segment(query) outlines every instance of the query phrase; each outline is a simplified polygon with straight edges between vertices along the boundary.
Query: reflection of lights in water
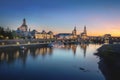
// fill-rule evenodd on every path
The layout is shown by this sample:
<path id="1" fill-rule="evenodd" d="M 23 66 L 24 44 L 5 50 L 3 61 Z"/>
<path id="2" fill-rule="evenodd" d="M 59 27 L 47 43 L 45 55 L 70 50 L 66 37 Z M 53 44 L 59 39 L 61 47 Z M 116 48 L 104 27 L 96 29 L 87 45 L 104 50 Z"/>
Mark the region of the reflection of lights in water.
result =
<path id="1" fill-rule="evenodd" d="M 6 60 L 7 62 L 9 58 L 7 57 L 9 57 L 7 53 L 6 56 Z"/>
<path id="2" fill-rule="evenodd" d="M 39 55 L 39 51 L 38 47 L 35 51 L 36 56 L 38 53 Z"/>
<path id="3" fill-rule="evenodd" d="M 1 55 L 1 60 L 3 60 L 5 56 L 3 52 Z"/>
<path id="4" fill-rule="evenodd" d="M 88 44 L 81 44 L 80 46 L 82 50 L 83 48 L 84 59 L 86 56 L 86 52 Z"/>
<path id="5" fill-rule="evenodd" d="M 42 55 L 51 54 L 52 52 L 52 48 L 46 48 L 48 47 L 44 48 L 39 48 L 35 50 L 35 55 Z"/>
<path id="6" fill-rule="evenodd" d="M 54 43 L 49 43 L 53 46 L 51 47 L 58 48 L 64 47 L 64 43 L 60 42 L 52 42 Z"/>
<path id="7" fill-rule="evenodd" d="M 28 54 L 30 54 L 30 49 L 28 49 Z"/>
<path id="8" fill-rule="evenodd" d="M 19 51 L 16 51 L 15 56 L 15 58 L 18 58 L 19 56 Z"/>
<path id="9" fill-rule="evenodd" d="M 40 54 L 42 54 L 44 52 L 42 47 L 41 49 L 40 47 Z"/>
<path id="10" fill-rule="evenodd" d="M 76 51 L 77 45 L 71 45 L 71 48 L 74 54 L 76 53 Z"/>
<path id="11" fill-rule="evenodd" d="M 20 51 L 23 53 L 26 51 L 22 50 Z"/>
<path id="12" fill-rule="evenodd" d="M 6 54 L 4 53 L 3 52 L 0 56 L 1 58 L 0 59 L 2 60 L 10 60 L 14 58 L 15 59 L 20 58 L 18 57 L 22 58 L 21 57 L 25 57 L 26 55 L 33 54 L 32 56 L 43 55 L 41 56 L 50 55 L 54 52 L 53 51 L 54 48 L 45 47 L 43 48 L 32 48 L 25 50 L 23 50 L 19 49 L 21 50 L 12 51 L 10 52 L 14 52 L 12 56 L 12 54 L 9 54 L 9 50 Z M 56 44 L 57 46 L 57 48 L 68 50 L 72 50 L 72 51 L 75 55 L 77 46 L 76 44 L 70 44 L 66 45 L 62 44 Z M 22 55 L 23 56 L 21 56 L 21 55 Z M 8 59 L 8 58 L 9 58 L 10 59 Z"/>

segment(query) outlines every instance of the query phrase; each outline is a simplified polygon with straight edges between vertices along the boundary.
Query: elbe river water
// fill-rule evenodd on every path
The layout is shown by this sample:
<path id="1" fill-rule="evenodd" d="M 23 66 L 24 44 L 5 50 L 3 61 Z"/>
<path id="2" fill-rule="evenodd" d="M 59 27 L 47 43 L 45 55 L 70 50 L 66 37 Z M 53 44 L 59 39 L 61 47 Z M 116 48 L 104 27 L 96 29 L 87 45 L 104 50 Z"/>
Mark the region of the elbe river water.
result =
<path id="1" fill-rule="evenodd" d="M 102 45 L 96 44 L 81 44 L 75 45 L 77 44 L 70 44 L 72 45 L 67 45 L 60 47 L 59 46 L 54 48 L 43 47 L 43 48 L 36 47 L 29 48 L 25 50 L 16 49 L 8 50 L 0 50 L 0 80 L 105 80 L 104 76 L 100 70 L 99 67 L 98 63 L 99 61 L 99 57 L 98 57 L 93 54 L 97 52 L 95 51 Z"/>

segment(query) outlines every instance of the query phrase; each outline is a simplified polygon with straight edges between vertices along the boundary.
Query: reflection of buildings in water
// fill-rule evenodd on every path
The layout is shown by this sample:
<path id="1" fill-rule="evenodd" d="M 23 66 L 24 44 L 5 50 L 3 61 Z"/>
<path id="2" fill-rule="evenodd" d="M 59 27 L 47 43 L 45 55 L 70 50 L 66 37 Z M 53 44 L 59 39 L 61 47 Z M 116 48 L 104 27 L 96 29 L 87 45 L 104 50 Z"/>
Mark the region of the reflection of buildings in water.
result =
<path id="1" fill-rule="evenodd" d="M 20 61 L 21 59 L 24 66 L 25 65 L 27 57 L 28 50 L 21 50 L 19 54 Z"/>
<path id="2" fill-rule="evenodd" d="M 53 49 L 51 48 L 47 48 L 47 51 L 49 55 L 52 55 L 53 51 Z"/>
<path id="3" fill-rule="evenodd" d="M 45 48 L 31 48 L 30 50 L 30 54 L 33 55 L 31 56 L 35 58 L 36 57 L 39 55 L 40 55 L 44 56 L 48 54 L 51 55 L 53 53 L 53 49 L 51 48 L 43 47 Z"/>
<path id="4" fill-rule="evenodd" d="M 46 54 L 52 55 L 53 51 L 53 49 L 51 48 L 46 48 L 48 47 L 44 48 L 40 48 L 40 50 L 39 54 L 41 54 L 43 56 L 48 55 Z"/>
<path id="5" fill-rule="evenodd" d="M 88 44 L 80 44 L 81 49 L 83 49 L 84 59 L 86 56 L 86 51 Z"/>
<path id="6" fill-rule="evenodd" d="M 20 59 L 23 60 L 25 63 L 25 59 L 27 59 L 22 57 L 24 56 L 25 57 L 25 55 L 21 53 L 24 53 L 17 50 L 7 50 L 9 51 L 5 50 L 7 51 L 0 52 L 0 62 L 4 62 L 4 61 L 8 63 L 8 64 L 11 63 L 12 63 L 16 60 L 14 59 L 22 58 L 24 59 Z"/>
<path id="7" fill-rule="evenodd" d="M 71 44 L 67 45 L 63 45 L 65 46 L 61 48 L 67 50 L 72 50 L 74 55 L 76 54 L 76 50 L 77 46 L 76 44 Z"/>
<path id="8" fill-rule="evenodd" d="M 19 51 L 16 51 L 15 58 L 18 58 L 20 54 Z"/>
<path id="9" fill-rule="evenodd" d="M 61 48 L 63 49 L 70 50 L 71 49 L 71 45 L 65 45 L 65 46 Z"/>
<path id="10" fill-rule="evenodd" d="M 3 54 L 2 52 L 0 55 L 0 60 L 3 60 L 5 56 L 4 52 Z"/>
<path id="11" fill-rule="evenodd" d="M 71 47 L 72 50 L 75 56 L 76 52 L 77 45 L 75 44 L 71 46 Z"/>
<path id="12" fill-rule="evenodd" d="M 17 59 L 21 60 L 24 66 L 26 62 L 26 60 L 28 55 L 31 54 L 33 58 L 34 57 L 35 57 L 39 55 L 40 55 L 44 56 L 48 54 L 48 55 L 52 55 L 53 51 L 53 49 L 51 48 L 30 48 L 32 49 L 22 50 L 18 50 L 20 49 L 14 50 L 10 50 L 6 51 L 8 50 L 0 51 L 0 63 L 4 62 L 4 61 L 8 63 L 8 64 L 12 63 Z"/>
<path id="13" fill-rule="evenodd" d="M 40 53 L 43 57 L 44 56 L 47 54 L 47 48 L 40 48 Z"/>
<path id="14" fill-rule="evenodd" d="M 36 48 L 30 48 L 30 55 L 35 58 L 36 57 L 36 53 L 35 52 Z"/>

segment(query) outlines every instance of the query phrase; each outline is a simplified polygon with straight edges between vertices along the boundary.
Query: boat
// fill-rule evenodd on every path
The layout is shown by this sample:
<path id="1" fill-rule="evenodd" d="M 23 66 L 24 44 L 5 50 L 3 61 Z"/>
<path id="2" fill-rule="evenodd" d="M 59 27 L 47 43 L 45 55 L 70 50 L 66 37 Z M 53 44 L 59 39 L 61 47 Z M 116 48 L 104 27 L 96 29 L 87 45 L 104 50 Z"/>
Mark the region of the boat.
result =
<path id="1" fill-rule="evenodd" d="M 20 46 L 20 49 L 23 50 L 28 49 L 24 46 Z"/>
<path id="2" fill-rule="evenodd" d="M 52 43 L 48 44 L 48 47 L 54 47 L 54 45 L 55 44 Z"/>

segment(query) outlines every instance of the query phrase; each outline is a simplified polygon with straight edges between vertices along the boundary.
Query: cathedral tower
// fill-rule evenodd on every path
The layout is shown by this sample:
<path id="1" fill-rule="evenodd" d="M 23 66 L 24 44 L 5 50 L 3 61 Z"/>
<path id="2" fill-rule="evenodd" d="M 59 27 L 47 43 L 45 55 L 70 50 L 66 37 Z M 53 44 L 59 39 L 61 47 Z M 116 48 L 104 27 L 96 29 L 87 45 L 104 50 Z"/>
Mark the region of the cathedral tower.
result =
<path id="1" fill-rule="evenodd" d="M 75 26 L 73 31 L 72 32 L 73 35 L 77 35 L 77 33 L 76 26 Z"/>
<path id="2" fill-rule="evenodd" d="M 84 33 L 87 35 L 86 25 L 85 27 L 84 25 Z"/>

